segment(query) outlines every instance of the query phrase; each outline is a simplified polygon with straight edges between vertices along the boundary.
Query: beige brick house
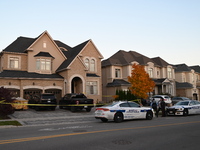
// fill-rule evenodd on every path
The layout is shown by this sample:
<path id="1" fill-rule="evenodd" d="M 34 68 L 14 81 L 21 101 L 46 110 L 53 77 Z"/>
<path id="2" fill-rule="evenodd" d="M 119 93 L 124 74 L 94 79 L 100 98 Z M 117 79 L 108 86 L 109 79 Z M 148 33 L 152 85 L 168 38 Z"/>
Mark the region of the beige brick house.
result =
<path id="1" fill-rule="evenodd" d="M 92 40 L 88 40 L 74 47 L 71 47 L 62 42 L 57 40 L 53 40 L 47 31 L 42 33 L 42 34 L 35 38 L 19 37 L 12 43 L 7 47 L 0 53 L 0 86 L 10 89 L 14 93 L 16 97 L 21 97 L 26 98 L 27 95 L 46 92 L 47 93 L 55 93 L 58 99 L 58 100 L 66 93 L 83 93 L 96 101 L 102 101 L 101 64 L 101 60 L 103 57 L 94 44 Z"/>
<path id="2" fill-rule="evenodd" d="M 175 73 L 176 85 L 177 96 L 188 97 L 188 98 L 196 100 L 200 100 L 199 96 L 200 92 L 200 66 L 188 66 L 185 64 L 177 64 L 179 65 L 174 65 L 175 69 Z"/>
<path id="3" fill-rule="evenodd" d="M 116 94 L 116 90 L 127 90 L 130 85 L 130 84 L 127 79 L 127 77 L 131 75 L 132 65 L 133 63 L 139 64 L 144 66 L 146 71 L 149 75 L 154 81 L 156 85 L 156 86 L 153 93 L 150 94 L 171 94 L 169 95 L 174 96 L 176 95 L 175 82 L 175 77 L 174 70 L 173 66 L 168 63 L 159 57 L 151 58 L 149 58 L 141 54 L 134 51 L 129 51 L 119 50 L 119 51 L 107 59 L 102 61 L 102 73 L 103 99 L 105 101 L 109 101 L 114 98 L 111 96 Z"/>

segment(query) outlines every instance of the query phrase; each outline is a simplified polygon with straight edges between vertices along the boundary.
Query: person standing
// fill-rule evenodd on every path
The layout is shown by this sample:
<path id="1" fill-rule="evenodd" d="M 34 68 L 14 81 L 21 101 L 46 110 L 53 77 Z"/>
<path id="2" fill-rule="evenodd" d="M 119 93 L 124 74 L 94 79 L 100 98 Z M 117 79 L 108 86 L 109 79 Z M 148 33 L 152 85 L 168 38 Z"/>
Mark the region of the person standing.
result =
<path id="1" fill-rule="evenodd" d="M 156 117 L 158 117 L 158 111 L 157 113 L 158 109 L 158 106 L 156 101 L 154 100 L 156 99 L 153 99 L 150 105 L 153 109 L 155 113 Z"/>
<path id="2" fill-rule="evenodd" d="M 162 117 L 165 117 L 166 116 L 166 112 L 165 109 L 166 103 L 165 103 L 163 98 L 161 98 L 159 102 L 159 107 L 157 113 L 158 114 L 161 109 L 162 115 Z"/>

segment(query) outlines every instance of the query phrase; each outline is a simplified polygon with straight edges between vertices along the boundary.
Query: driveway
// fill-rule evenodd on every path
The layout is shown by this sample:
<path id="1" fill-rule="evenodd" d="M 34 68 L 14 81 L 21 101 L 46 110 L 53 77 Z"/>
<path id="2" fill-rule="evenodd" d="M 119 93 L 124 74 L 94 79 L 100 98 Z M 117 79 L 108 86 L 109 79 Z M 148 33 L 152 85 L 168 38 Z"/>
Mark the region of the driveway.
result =
<path id="1" fill-rule="evenodd" d="M 16 120 L 22 124 L 24 126 L 42 125 L 57 124 L 70 124 L 76 122 L 86 122 L 90 121 L 95 120 L 94 116 L 94 112 L 95 108 L 92 108 L 91 112 L 87 112 L 84 110 L 82 110 L 75 112 L 72 113 L 71 111 L 64 109 L 60 109 L 57 107 L 55 111 L 45 110 L 37 111 L 33 109 L 24 110 L 18 111 L 18 110 L 13 114 L 8 116 L 12 119 L 10 120 Z"/>

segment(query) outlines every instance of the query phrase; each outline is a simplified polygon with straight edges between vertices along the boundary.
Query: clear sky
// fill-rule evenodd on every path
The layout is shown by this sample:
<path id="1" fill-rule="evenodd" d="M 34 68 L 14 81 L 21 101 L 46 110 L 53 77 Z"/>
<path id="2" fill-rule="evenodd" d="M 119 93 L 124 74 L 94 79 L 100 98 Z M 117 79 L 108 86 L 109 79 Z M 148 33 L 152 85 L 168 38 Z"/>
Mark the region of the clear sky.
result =
<path id="1" fill-rule="evenodd" d="M 92 40 L 105 59 L 107 59 L 119 50 L 131 51 L 130 50 L 138 52 L 150 58 L 156 57 L 160 57 L 171 64 L 180 64 L 184 63 L 189 66 L 200 65 L 200 0 L 4 0 L 6 1 L 0 0 L 0 51 L 5 48 L 14 41 L 17 37 L 21 36 L 35 38 L 46 30 L 47 30 L 54 40 L 59 40 L 73 47 L 91 38 Z"/>

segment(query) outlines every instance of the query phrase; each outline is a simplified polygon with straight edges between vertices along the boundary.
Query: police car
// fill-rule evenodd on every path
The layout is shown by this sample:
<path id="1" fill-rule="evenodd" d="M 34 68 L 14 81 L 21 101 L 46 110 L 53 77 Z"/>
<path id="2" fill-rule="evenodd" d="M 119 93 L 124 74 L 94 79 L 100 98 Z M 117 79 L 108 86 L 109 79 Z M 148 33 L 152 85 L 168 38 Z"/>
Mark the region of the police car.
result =
<path id="1" fill-rule="evenodd" d="M 182 101 L 177 102 L 174 106 L 173 106 L 166 108 L 167 114 L 168 115 L 181 115 L 186 116 L 192 114 L 200 114 L 200 102 L 195 100 L 184 100 Z"/>
<path id="2" fill-rule="evenodd" d="M 96 108 L 95 113 L 95 117 L 96 119 L 100 119 L 102 122 L 106 122 L 109 120 L 113 120 L 118 123 L 124 121 L 122 120 L 139 119 L 146 119 L 151 120 L 153 117 L 154 112 L 152 108 L 146 107 L 142 107 L 138 104 L 134 102 L 124 101 L 119 101 L 117 102 L 113 102 L 112 104 L 105 106 L 101 106 L 103 107 Z"/>

